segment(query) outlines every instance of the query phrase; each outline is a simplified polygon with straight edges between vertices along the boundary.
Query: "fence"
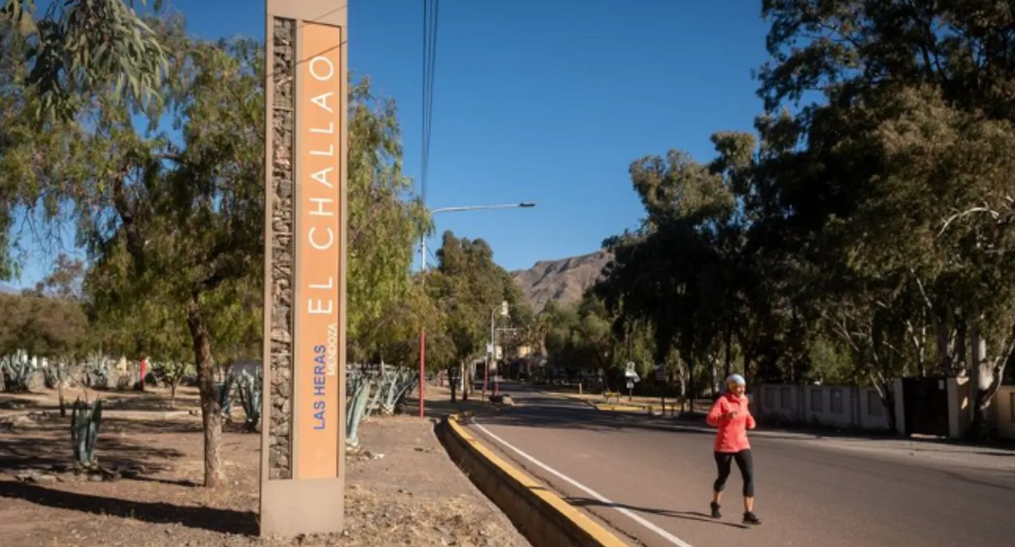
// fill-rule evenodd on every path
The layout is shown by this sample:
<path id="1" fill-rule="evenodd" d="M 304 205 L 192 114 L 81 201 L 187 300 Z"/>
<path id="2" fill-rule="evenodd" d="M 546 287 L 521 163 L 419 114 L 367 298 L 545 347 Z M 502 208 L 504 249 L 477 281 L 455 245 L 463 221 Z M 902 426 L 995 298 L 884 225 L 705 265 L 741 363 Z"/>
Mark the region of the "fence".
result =
<path id="1" fill-rule="evenodd" d="M 809 385 L 763 384 L 758 388 L 753 405 L 755 414 L 762 420 L 788 423 L 811 424 L 847 429 L 857 429 L 875 431 L 889 431 L 889 415 L 876 390 L 870 387 Z M 897 418 L 896 423 L 901 425 L 903 410 L 901 396 L 898 396 L 892 410 Z M 901 394 L 901 386 L 897 386 L 895 392 Z"/>

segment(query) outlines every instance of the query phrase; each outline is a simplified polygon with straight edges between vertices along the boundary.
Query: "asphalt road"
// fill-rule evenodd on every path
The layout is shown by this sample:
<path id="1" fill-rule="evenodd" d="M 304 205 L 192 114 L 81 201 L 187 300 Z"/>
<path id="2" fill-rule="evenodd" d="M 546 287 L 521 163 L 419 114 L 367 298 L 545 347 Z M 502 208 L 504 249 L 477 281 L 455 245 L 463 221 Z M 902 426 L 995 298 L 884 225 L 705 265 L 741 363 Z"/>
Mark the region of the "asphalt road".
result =
<path id="1" fill-rule="evenodd" d="M 711 432 L 637 416 L 598 411 L 584 404 L 541 394 L 514 384 L 502 388 L 516 400 L 516 406 L 503 409 L 498 415 L 479 418 L 469 427 L 520 467 L 619 532 L 633 544 L 661 547 L 779 546 L 856 547 L 918 545 L 922 547 L 1015 545 L 1015 455 L 1011 464 L 990 469 L 922 461 L 821 445 L 821 441 L 803 442 L 797 436 L 768 433 L 751 436 L 756 472 L 756 512 L 764 523 L 750 528 L 742 525 L 741 479 L 735 467 L 723 499 L 723 519 L 714 521 L 707 515 L 714 469 Z"/>

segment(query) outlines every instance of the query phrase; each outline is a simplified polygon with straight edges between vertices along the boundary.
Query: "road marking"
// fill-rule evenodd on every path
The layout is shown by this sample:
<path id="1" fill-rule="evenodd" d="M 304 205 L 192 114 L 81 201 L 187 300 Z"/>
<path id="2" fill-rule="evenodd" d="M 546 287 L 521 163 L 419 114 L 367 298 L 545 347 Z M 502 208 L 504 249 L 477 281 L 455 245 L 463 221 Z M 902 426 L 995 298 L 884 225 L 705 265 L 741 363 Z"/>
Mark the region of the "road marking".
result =
<path id="1" fill-rule="evenodd" d="M 505 447 L 510 449 L 533 464 L 575 487 L 620 513 L 660 536 L 678 547 L 695 547 L 631 511 L 622 507 L 595 491 L 545 464 L 491 432 L 474 418 L 471 423 L 485 434 Z"/>

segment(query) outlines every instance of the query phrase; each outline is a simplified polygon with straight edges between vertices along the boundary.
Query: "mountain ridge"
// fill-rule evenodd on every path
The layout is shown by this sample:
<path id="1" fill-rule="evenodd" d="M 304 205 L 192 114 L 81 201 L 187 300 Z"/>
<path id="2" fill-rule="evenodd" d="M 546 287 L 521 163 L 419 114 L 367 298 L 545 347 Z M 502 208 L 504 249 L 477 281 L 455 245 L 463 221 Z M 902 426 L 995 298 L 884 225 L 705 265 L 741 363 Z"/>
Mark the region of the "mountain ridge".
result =
<path id="1" fill-rule="evenodd" d="M 550 300 L 565 304 L 579 301 L 586 290 L 597 282 L 606 266 L 612 258 L 612 253 L 604 249 L 590 253 L 553 260 L 539 260 L 531 268 L 509 272 L 512 278 L 522 291 L 535 313 L 541 312 Z"/>

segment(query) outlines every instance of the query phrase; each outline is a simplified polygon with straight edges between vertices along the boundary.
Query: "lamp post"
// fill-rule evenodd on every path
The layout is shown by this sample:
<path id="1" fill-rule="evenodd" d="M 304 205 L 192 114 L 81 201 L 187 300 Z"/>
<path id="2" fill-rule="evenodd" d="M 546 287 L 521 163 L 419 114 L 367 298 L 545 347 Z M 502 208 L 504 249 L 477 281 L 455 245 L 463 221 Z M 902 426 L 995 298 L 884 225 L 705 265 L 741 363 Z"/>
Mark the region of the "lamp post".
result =
<path id="1" fill-rule="evenodd" d="M 509 315 L 509 308 L 507 300 L 503 302 L 491 311 L 490 318 L 490 343 L 488 349 L 486 367 L 484 373 L 484 380 L 482 396 L 482 400 L 486 401 L 486 394 L 488 387 L 488 382 L 490 366 L 495 357 L 496 341 L 495 316 L 498 315 L 505 317 Z M 496 388 L 494 393 L 496 396 Z"/>
<path id="2" fill-rule="evenodd" d="M 518 208 L 530 208 L 535 207 L 535 202 L 522 202 L 513 204 L 503 204 L 447 207 L 437 208 L 430 211 L 431 215 L 435 215 L 439 213 L 462 212 L 481 210 Z M 419 390 L 419 418 L 425 418 L 425 396 L 424 392 L 425 380 L 425 327 L 421 327 L 420 337 Z M 421 236 L 420 251 L 420 266 L 422 275 L 421 279 L 425 284 L 426 262 L 426 240 L 425 234 Z"/>

